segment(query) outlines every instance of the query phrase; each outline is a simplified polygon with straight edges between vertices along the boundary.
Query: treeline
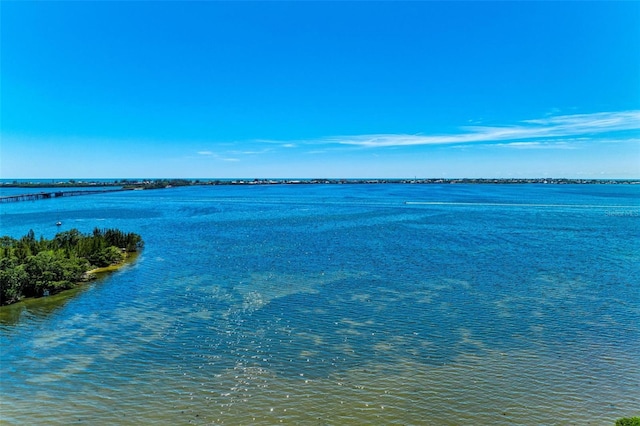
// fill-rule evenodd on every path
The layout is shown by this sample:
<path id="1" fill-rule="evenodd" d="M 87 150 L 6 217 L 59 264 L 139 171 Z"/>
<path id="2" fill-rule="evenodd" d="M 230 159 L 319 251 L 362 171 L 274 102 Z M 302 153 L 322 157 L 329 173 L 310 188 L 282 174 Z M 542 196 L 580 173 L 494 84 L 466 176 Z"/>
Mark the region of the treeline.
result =
<path id="1" fill-rule="evenodd" d="M 116 187 L 120 185 L 115 181 L 82 181 L 72 179 L 67 181 L 57 181 L 53 180 L 49 181 L 39 181 L 35 182 L 29 181 L 22 181 L 14 180 L 11 182 L 5 182 L 7 181 L 0 182 L 0 187 L 36 188 L 67 188 L 90 187 Z"/>
<path id="2" fill-rule="evenodd" d="M 102 229 L 95 228 L 92 234 L 82 234 L 76 229 L 59 233 L 52 239 L 36 238 L 33 230 L 19 239 L 6 236 L 0 238 L 0 305 L 12 304 L 25 297 L 38 297 L 71 288 L 77 283 L 87 279 L 87 271 L 99 267 L 103 267 L 123 262 L 127 252 L 135 252 L 144 246 L 140 235 L 133 233 L 125 233 L 116 229 Z"/>
<path id="3" fill-rule="evenodd" d="M 122 180 L 118 183 L 123 186 L 124 189 L 160 189 L 172 187 L 186 186 L 190 186 L 196 184 L 195 182 L 189 180 L 183 179 L 157 179 L 155 180 L 142 180 L 134 181 Z"/>

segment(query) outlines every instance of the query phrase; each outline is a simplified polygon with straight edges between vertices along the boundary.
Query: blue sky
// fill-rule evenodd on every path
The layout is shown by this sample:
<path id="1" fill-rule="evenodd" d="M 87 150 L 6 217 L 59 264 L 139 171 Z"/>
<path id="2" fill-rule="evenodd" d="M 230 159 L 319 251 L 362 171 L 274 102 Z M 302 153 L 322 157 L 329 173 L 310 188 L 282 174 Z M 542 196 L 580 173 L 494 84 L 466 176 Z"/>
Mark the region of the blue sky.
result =
<path id="1" fill-rule="evenodd" d="M 333 2 L 1 2 L 1 105 L 0 178 L 219 177 L 544 177 L 639 178 L 640 170 L 640 2 Z"/>

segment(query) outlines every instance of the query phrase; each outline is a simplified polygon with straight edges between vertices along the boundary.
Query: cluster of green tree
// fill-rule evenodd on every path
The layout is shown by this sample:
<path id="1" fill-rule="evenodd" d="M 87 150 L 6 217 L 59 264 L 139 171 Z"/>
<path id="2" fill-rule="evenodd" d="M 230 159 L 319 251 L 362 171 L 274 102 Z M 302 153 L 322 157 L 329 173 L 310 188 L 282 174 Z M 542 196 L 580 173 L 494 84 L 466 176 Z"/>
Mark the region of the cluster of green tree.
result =
<path id="1" fill-rule="evenodd" d="M 112 265 L 123 261 L 127 252 L 135 252 L 144 245 L 140 235 L 133 233 L 125 233 L 116 229 L 96 229 L 90 234 L 82 234 L 76 229 L 58 233 L 52 240 L 47 240 L 42 237 L 36 239 L 33 230 L 18 240 L 7 236 L 0 237 L 0 306 L 16 302 L 25 297 L 37 297 L 58 292 L 73 287 L 76 283 L 86 280 L 86 274 L 90 269 Z"/>
<path id="2" fill-rule="evenodd" d="M 125 180 L 121 180 L 119 184 L 122 184 L 124 189 L 160 189 L 170 187 L 186 186 L 190 186 L 194 184 L 192 181 L 183 179 L 159 179 L 155 180 L 131 181 Z"/>
<path id="3" fill-rule="evenodd" d="M 640 417 L 633 417 L 629 418 L 623 418 L 616 420 L 615 426 L 640 426 Z"/>

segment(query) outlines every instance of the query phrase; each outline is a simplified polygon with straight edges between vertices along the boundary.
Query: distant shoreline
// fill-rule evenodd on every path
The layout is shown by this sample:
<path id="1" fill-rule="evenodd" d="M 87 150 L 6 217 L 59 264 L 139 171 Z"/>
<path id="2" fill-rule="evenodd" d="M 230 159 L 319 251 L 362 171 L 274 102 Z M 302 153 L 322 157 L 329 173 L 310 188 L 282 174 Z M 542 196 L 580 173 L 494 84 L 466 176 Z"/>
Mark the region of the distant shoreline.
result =
<path id="1" fill-rule="evenodd" d="M 52 180 L 48 182 L 41 180 L 28 181 L 24 179 L 10 181 L 6 179 L 0 182 L 0 188 L 87 188 L 110 188 L 117 187 L 124 190 L 131 189 L 158 189 L 182 186 L 235 185 L 269 185 L 296 184 L 300 185 L 323 184 L 640 184 L 640 179 L 589 179 L 567 178 L 412 178 L 393 178 L 367 179 L 357 178 L 351 179 L 343 178 L 339 179 L 335 178 L 327 179 L 322 178 L 304 179 L 268 179 L 257 178 L 253 179 L 125 179 L 109 181 L 103 180 L 66 180 Z"/>
<path id="2" fill-rule="evenodd" d="M 134 180 L 96 181 L 67 181 L 53 182 L 0 181 L 0 189 L 7 188 L 45 189 L 48 191 L 31 192 L 9 195 L 0 195 L 0 203 L 30 201 L 84 195 L 91 195 L 136 190 L 151 190 L 190 186 L 239 186 L 272 185 L 359 185 L 384 184 L 423 185 L 472 184 L 497 185 L 519 184 L 558 185 L 633 185 L 640 184 L 640 179 L 578 179 L 556 178 L 504 178 L 500 179 L 480 178 L 432 178 L 418 179 L 413 179 L 239 179 L 197 180 L 176 179 Z M 91 188 L 76 191 L 72 188 Z"/>

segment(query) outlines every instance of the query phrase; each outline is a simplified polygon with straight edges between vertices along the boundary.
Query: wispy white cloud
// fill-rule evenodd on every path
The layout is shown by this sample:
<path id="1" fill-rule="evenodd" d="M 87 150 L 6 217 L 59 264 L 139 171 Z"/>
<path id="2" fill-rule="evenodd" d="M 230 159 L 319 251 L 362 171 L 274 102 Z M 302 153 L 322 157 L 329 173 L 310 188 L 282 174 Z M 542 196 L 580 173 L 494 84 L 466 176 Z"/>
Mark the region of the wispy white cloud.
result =
<path id="1" fill-rule="evenodd" d="M 197 151 L 198 156 L 207 157 L 216 159 L 224 161 L 241 161 L 238 157 L 245 156 L 253 156 L 260 155 L 268 153 L 273 150 L 269 148 L 258 150 L 225 150 L 217 152 L 207 150 Z"/>
<path id="2" fill-rule="evenodd" d="M 241 150 L 243 151 L 237 150 L 233 150 L 227 151 L 227 154 L 232 155 L 258 155 L 265 154 L 272 151 L 273 150 L 266 148 L 268 149 L 256 150 Z"/>
<path id="3" fill-rule="evenodd" d="M 477 125 L 461 127 L 458 132 L 446 134 L 371 134 L 304 139 L 284 141 L 280 140 L 263 139 L 231 143 L 224 150 L 217 152 L 207 150 L 197 151 L 198 155 L 229 162 L 237 162 L 249 157 L 256 158 L 260 156 L 282 154 L 285 150 L 289 152 L 299 149 L 307 155 L 319 155 L 338 152 L 348 147 L 365 149 L 372 148 L 385 148 L 389 149 L 416 146 L 447 146 L 454 149 L 487 148 L 530 150 L 566 150 L 583 148 L 586 144 L 599 143 L 608 143 L 618 141 L 628 142 L 638 141 L 640 126 L 640 111 L 622 111 L 585 114 L 547 116 L 537 119 L 523 120 L 512 125 L 492 126 Z"/>
<path id="4" fill-rule="evenodd" d="M 633 144 L 640 145 L 640 137 L 633 137 L 629 138 L 609 138 L 602 140 L 602 143 L 623 144 Z"/>
<path id="5" fill-rule="evenodd" d="M 506 141 L 519 141 L 523 139 L 552 138 L 561 138 L 600 134 L 623 131 L 640 130 L 640 111 L 623 111 L 621 112 L 607 112 L 586 114 L 567 115 L 520 121 L 517 125 L 503 126 L 473 126 L 463 127 L 460 132 L 451 134 L 432 135 L 388 134 L 376 134 L 330 137 L 317 140 L 316 143 L 348 145 L 372 148 L 405 146 L 486 143 Z"/>
<path id="6" fill-rule="evenodd" d="M 620 112 L 608 112 L 585 114 L 580 114 L 546 117 L 542 119 L 530 120 L 524 120 L 525 123 L 537 124 L 548 126 L 552 126 L 556 128 L 585 131 L 596 130 L 626 130 L 630 128 L 637 129 L 640 127 L 640 111 L 624 111 Z"/>
<path id="7" fill-rule="evenodd" d="M 512 142 L 502 143 L 491 145 L 493 146 L 497 146 L 518 149 L 576 149 L 576 145 L 568 142 L 560 142 L 538 141 L 534 141 L 530 142 Z"/>

